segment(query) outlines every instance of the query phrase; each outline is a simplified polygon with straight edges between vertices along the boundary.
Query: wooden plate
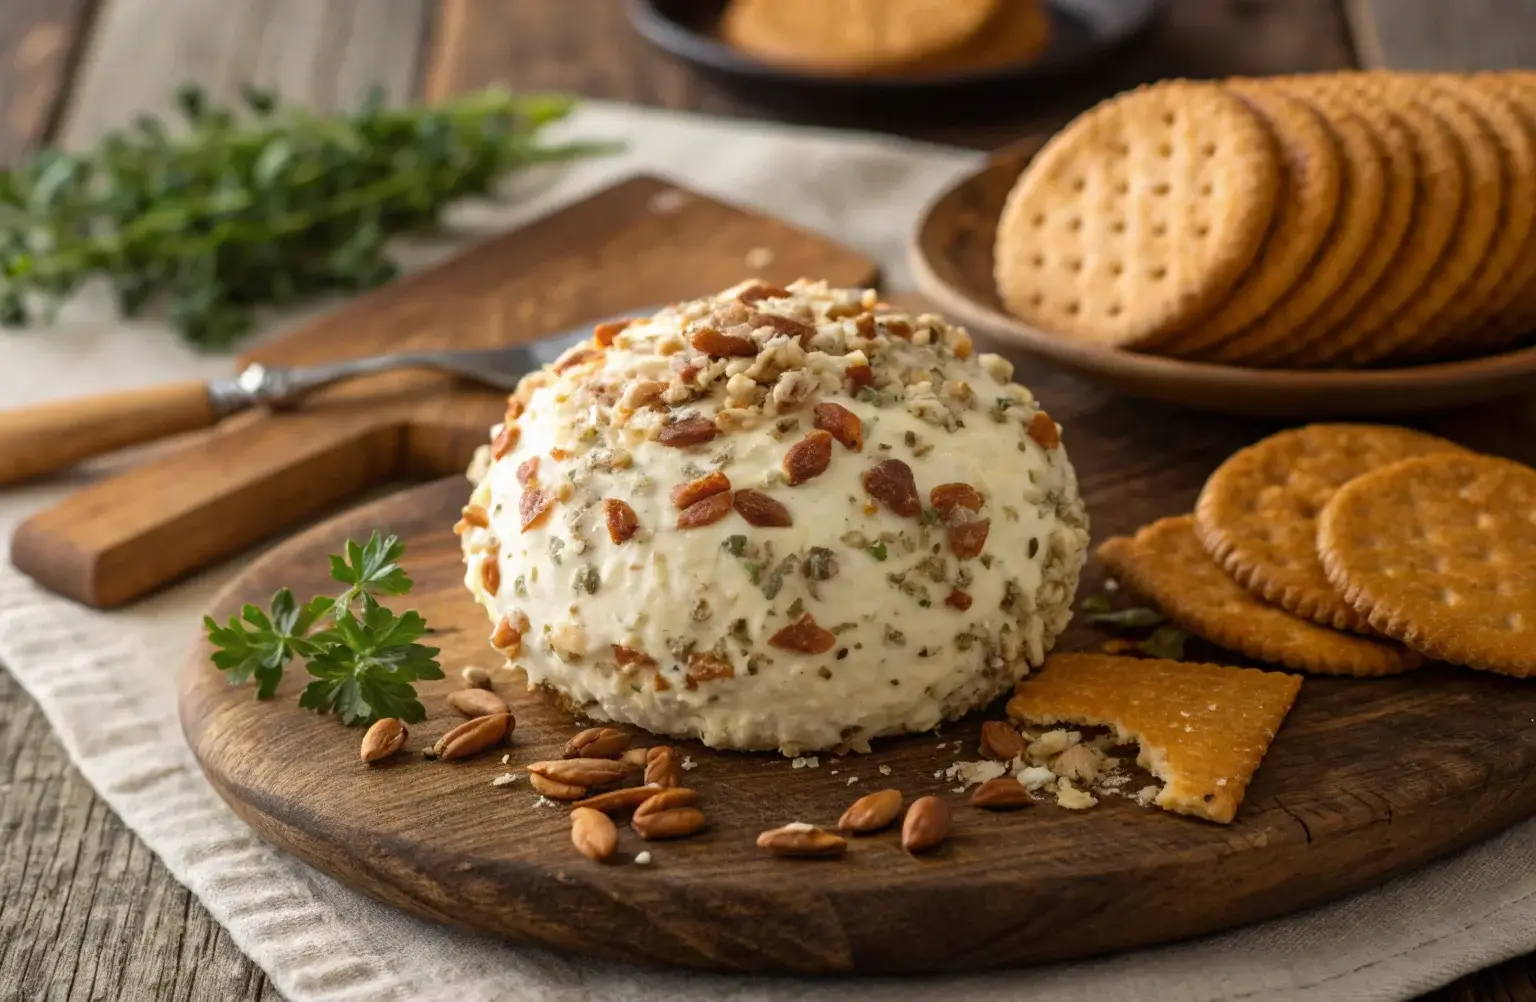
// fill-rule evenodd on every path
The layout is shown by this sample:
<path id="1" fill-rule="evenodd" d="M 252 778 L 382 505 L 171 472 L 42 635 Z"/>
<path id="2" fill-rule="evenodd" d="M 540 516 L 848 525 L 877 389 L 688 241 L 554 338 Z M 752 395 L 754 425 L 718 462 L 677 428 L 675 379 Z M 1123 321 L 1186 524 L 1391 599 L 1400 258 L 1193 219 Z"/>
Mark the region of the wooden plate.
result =
<path id="1" fill-rule="evenodd" d="M 418 753 L 458 720 L 443 702 L 462 665 L 493 663 L 484 615 L 464 590 L 457 540 L 450 530 L 470 486 L 454 477 L 376 502 L 297 537 L 256 563 L 216 599 L 210 612 L 220 619 L 286 585 L 302 595 L 332 591 L 323 555 L 379 527 L 407 540 L 406 567 L 417 583 L 408 601 L 435 626 L 448 679 L 421 687 L 430 719 L 412 728 L 409 750 L 396 761 L 368 768 L 357 761 L 360 732 L 297 707 L 304 672 L 291 668 L 275 699 L 259 703 L 248 686 L 228 686 L 198 642 L 182 674 L 180 712 L 186 736 L 212 785 L 260 835 L 351 887 L 435 922 L 607 957 L 718 969 L 880 973 L 969 970 L 1082 956 L 1186 937 L 1286 912 L 1375 883 L 1536 812 L 1536 684 L 1448 669 L 1386 680 L 1309 679 L 1232 826 L 1219 826 L 1110 798 L 1080 814 L 1045 804 L 1011 815 L 971 809 L 936 773 L 958 759 L 975 760 L 979 716 L 930 734 L 880 743 L 873 753 L 795 770 L 784 758 L 681 747 L 698 766 L 685 774 L 712 826 L 694 839 L 645 845 L 625 829 L 617 863 L 596 865 L 573 852 L 565 809 L 537 805 L 525 777 L 498 789 L 490 781 L 526 762 L 556 756 L 576 727 L 570 717 L 502 672 L 498 684 L 519 721 L 507 766 L 494 753 L 456 764 L 424 761 Z M 859 839 L 841 862 L 769 859 L 753 845 L 757 832 L 795 819 L 832 825 L 855 795 L 887 786 L 953 800 L 955 835 L 933 856 L 907 857 L 890 833 Z M 1112 505 L 1125 478 L 1089 477 L 1096 522 L 1118 532 L 1183 502 L 1186 489 L 1125 495 L 1162 498 L 1157 506 Z M 1108 468 L 1136 432 L 1089 442 L 1078 420 L 1076 461 Z M 1158 484 L 1195 480 L 1171 442 L 1159 459 Z M 1094 646 L 1101 637 L 1079 629 L 1063 646 Z M 629 861 L 642 846 L 655 857 L 647 867 Z M 1102 416 L 1111 425 L 1124 417 L 1111 402 Z"/>
<path id="2" fill-rule="evenodd" d="M 1366 417 L 1434 411 L 1526 392 L 1536 388 L 1536 346 L 1478 359 L 1397 369 L 1340 371 L 1265 370 L 1178 360 L 1085 344 L 1050 335 L 1011 316 L 998 300 L 992 278 L 995 224 L 1014 181 L 1047 137 L 1036 137 L 1001 151 L 984 166 L 937 197 L 922 213 L 909 243 L 909 259 L 920 288 L 950 317 L 972 329 L 1051 360 L 1088 379 L 1119 392 L 1213 411 L 1278 418 Z"/>
<path id="3" fill-rule="evenodd" d="M 972 99 L 1029 98 L 1046 79 L 1088 65 L 1138 38 L 1155 23 L 1163 4 L 1158 0 L 1047 0 L 1053 35 L 1045 50 L 1031 61 L 959 72 L 887 77 L 852 77 L 803 71 L 758 61 L 720 40 L 714 31 L 726 0 L 629 0 L 629 16 L 637 31 L 655 46 L 755 102 L 813 108 L 824 113 L 841 109 L 865 116 L 877 110 L 895 110 L 906 120 L 918 112 L 935 111 L 952 116 Z"/>

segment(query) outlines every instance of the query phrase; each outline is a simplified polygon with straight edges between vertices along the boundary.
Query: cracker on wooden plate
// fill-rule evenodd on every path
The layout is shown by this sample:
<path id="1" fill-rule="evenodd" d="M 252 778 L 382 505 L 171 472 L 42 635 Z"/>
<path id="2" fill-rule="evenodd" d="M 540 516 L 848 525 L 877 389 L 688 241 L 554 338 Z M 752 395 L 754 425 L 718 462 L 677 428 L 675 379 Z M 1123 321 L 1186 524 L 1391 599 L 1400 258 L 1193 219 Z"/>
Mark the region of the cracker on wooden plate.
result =
<path id="1" fill-rule="evenodd" d="M 1280 432 L 1233 454 L 1207 479 L 1195 507 L 1195 527 L 1207 551 L 1238 583 L 1260 597 L 1299 616 L 1336 629 L 1369 631 L 1365 618 L 1334 589 L 1319 562 L 1316 545 L 1316 515 L 1340 487 L 1357 476 L 1389 463 L 1425 453 L 1461 449 L 1450 441 L 1391 425 L 1315 424 Z"/>
<path id="2" fill-rule="evenodd" d="M 1398 241 L 1407 225 L 1412 205 L 1412 175 L 1401 179 L 1402 191 L 1393 190 L 1399 182 L 1388 175 L 1388 160 L 1374 129 L 1362 115 L 1330 93 L 1296 94 L 1317 112 L 1337 147 L 1341 167 L 1338 216 L 1329 235 L 1302 279 L 1257 321 L 1207 352 L 1210 360 L 1227 364 L 1255 364 L 1265 356 L 1276 357 L 1299 347 L 1304 326 L 1328 305 L 1368 258 L 1379 240 Z M 1388 220 L 1389 198 L 1405 200 L 1400 214 Z M 1284 81 L 1271 85 L 1288 93 Z M 1373 281 L 1379 270 L 1364 280 Z"/>
<path id="3" fill-rule="evenodd" d="M 1457 222 L 1444 249 L 1425 280 L 1388 319 L 1350 347 L 1345 356 L 1355 365 L 1366 365 L 1393 357 L 1431 330 L 1455 297 L 1464 291 L 1490 250 L 1503 208 L 1505 189 L 1502 164 L 1481 118 L 1461 96 L 1423 76 L 1410 74 L 1370 75 L 1381 98 L 1399 108 L 1414 104 L 1446 126 L 1454 153 L 1465 168 L 1466 192 Z"/>
<path id="4" fill-rule="evenodd" d="M 1176 516 L 1153 522 L 1130 537 L 1114 537 L 1101 544 L 1097 554 L 1116 578 L 1157 605 L 1178 626 L 1215 644 L 1259 660 L 1305 672 L 1363 677 L 1402 673 L 1421 666 L 1423 658 L 1400 645 L 1328 629 L 1262 601 L 1240 586 L 1207 554 L 1195 532 L 1193 516 Z"/>
<path id="5" fill-rule="evenodd" d="M 1283 162 L 1280 196 L 1266 241 L 1232 293 L 1213 313 L 1191 327 L 1171 333 L 1159 343 L 1159 352 L 1180 357 L 1198 357 L 1259 319 L 1299 282 L 1328 239 L 1340 207 L 1341 169 L 1339 153 L 1330 129 L 1313 107 L 1260 80 L 1232 79 L 1221 85 L 1249 105 L 1275 134 Z"/>
<path id="6" fill-rule="evenodd" d="M 1467 453 L 1443 453 L 1406 460 L 1363 475 L 1336 492 L 1319 517 L 1318 542 L 1328 577 L 1373 628 L 1433 658 L 1518 677 L 1536 675 L 1536 470 L 1507 460 Z"/>
<path id="7" fill-rule="evenodd" d="M 1375 72 L 1292 79 L 1297 87 L 1346 90 L 1363 104 L 1373 104 L 1390 112 L 1400 125 L 1418 163 L 1418 175 L 1426 185 L 1423 196 L 1417 199 L 1412 220 L 1385 273 L 1348 315 L 1338 320 L 1328 334 L 1312 341 L 1309 347 L 1286 361 L 1301 367 L 1358 363 L 1367 345 L 1432 278 L 1445 250 L 1462 224 L 1463 205 L 1467 200 L 1467 167 L 1457 139 L 1438 115 L 1412 98 L 1415 90 L 1398 76 Z"/>
<path id="8" fill-rule="evenodd" d="M 1271 347 L 1252 350 L 1245 364 L 1301 367 L 1328 364 L 1348 335 L 1340 326 L 1382 281 L 1404 247 L 1410 225 L 1414 224 L 1420 193 L 1420 163 L 1411 134 L 1401 117 L 1367 96 L 1345 76 L 1277 78 L 1276 85 L 1318 104 L 1337 123 L 1348 113 L 1368 127 L 1384 160 L 1384 198 L 1381 216 L 1363 254 L 1335 288 L 1326 302 L 1284 339 L 1272 342 Z"/>
<path id="9" fill-rule="evenodd" d="M 1248 105 L 1214 84 L 1172 80 L 1121 94 L 1081 115 L 1048 142 L 1016 181 L 998 221 L 993 272 L 1001 301 L 1021 320 L 1059 336 L 1110 346 L 1143 347 L 1201 318 L 1228 295 L 1258 252 L 1275 208 L 1280 176 L 1279 155 L 1268 129 Z"/>
<path id="10" fill-rule="evenodd" d="M 979 34 L 997 12 L 1004 0 L 731 0 L 720 19 L 721 36 L 735 47 L 769 61 L 826 71 L 854 74 L 888 72 L 960 47 Z"/>
<path id="11" fill-rule="evenodd" d="M 1040 670 L 1019 682 L 1007 706 L 1009 717 L 1035 725 L 1069 724 L 1112 727 L 1120 741 L 1134 741 L 1138 746 L 1138 764 L 1164 783 L 1153 802 L 1165 809 L 1228 824 L 1234 819 L 1248 786 L 1301 687 L 1302 678 L 1291 674 L 1208 664 L 1078 653 L 1053 653 Z"/>
<path id="12" fill-rule="evenodd" d="M 1430 84 L 1464 103 L 1478 123 L 1483 145 L 1495 156 L 1500 172 L 1503 200 L 1501 208 L 1491 192 L 1476 196 L 1489 198 L 1497 222 L 1487 251 L 1469 279 L 1440 312 L 1398 351 L 1408 357 L 1451 356 L 1472 342 L 1471 333 L 1482 324 L 1474 323 L 1510 272 L 1525 262 L 1520 255 L 1536 251 L 1529 239 L 1536 230 L 1536 187 L 1530 180 L 1536 177 L 1536 142 L 1516 103 L 1464 76 L 1441 74 L 1430 77 Z"/>

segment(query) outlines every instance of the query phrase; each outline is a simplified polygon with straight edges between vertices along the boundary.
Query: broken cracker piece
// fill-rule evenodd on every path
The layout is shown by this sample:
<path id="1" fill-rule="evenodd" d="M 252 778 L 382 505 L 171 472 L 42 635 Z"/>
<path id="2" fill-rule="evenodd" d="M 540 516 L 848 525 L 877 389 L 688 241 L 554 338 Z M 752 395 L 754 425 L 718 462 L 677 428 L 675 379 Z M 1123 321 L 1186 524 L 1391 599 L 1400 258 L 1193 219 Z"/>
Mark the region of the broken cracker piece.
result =
<path id="1" fill-rule="evenodd" d="M 1361 677 L 1397 674 L 1420 667 L 1424 658 L 1394 642 L 1332 630 L 1267 603 L 1244 589 L 1206 552 L 1196 532 L 1193 515 L 1164 518 L 1138 530 L 1133 537 L 1113 537 L 1099 546 L 1098 557 L 1119 579 L 1150 600 L 1177 625 L 1213 643 L 1262 661 L 1312 673 Z"/>
<path id="2" fill-rule="evenodd" d="M 1042 669 L 1019 682 L 1007 708 L 1010 718 L 1038 725 L 1069 724 L 1112 727 L 1118 743 L 1138 744 L 1137 764 L 1165 783 L 1153 802 L 1168 810 L 1227 824 L 1233 820 L 1250 781 L 1296 697 L 1302 679 L 1290 674 L 1206 664 L 1079 653 L 1052 654 Z"/>

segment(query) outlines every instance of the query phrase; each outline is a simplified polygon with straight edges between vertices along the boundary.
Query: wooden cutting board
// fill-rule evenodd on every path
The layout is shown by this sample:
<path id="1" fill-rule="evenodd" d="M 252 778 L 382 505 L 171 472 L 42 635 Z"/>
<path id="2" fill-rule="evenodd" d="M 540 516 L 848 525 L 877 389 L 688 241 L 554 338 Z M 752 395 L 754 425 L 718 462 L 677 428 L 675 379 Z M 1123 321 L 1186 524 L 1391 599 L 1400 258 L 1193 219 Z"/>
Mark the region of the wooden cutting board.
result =
<path id="1" fill-rule="evenodd" d="M 448 680 L 423 686 L 430 719 L 412 729 L 410 752 L 380 768 L 357 763 L 360 734 L 295 706 L 304 679 L 290 676 L 275 700 L 259 704 L 248 688 L 227 686 L 197 643 L 181 676 L 181 715 L 187 737 L 213 786 L 262 836 L 356 889 L 437 922 L 606 957 L 721 969 L 875 973 L 967 970 L 1083 956 L 1182 938 L 1280 914 L 1383 881 L 1536 812 L 1536 684 L 1444 667 L 1387 680 L 1309 678 L 1232 826 L 1219 826 L 1110 798 L 1081 814 L 1042 804 L 1017 814 L 992 815 L 969 807 L 936 772 L 975 755 L 980 721 L 1000 707 L 929 735 L 879 742 L 874 753 L 796 770 L 778 755 L 723 753 L 685 744 L 697 768 L 686 773 L 712 826 L 693 840 L 645 845 L 625 829 L 617 864 L 594 865 L 571 849 L 566 810 L 537 805 L 525 777 L 498 789 L 491 780 L 528 762 L 555 756 L 578 725 L 543 696 L 528 694 L 508 671 L 497 682 L 519 720 L 506 766 L 498 753 L 462 763 L 429 762 L 416 755 L 458 720 L 443 700 L 464 664 L 494 665 L 483 613 L 464 590 L 454 522 L 470 488 L 453 477 L 359 509 L 286 544 L 253 567 L 213 604 L 219 618 L 288 584 L 301 593 L 328 588 L 323 554 L 379 528 L 407 540 L 406 566 L 418 583 L 408 602 L 438 628 Z M 1020 374 L 1062 423 L 1099 540 L 1190 507 L 1205 475 L 1230 452 L 1269 429 L 1117 399 L 1037 363 L 1021 363 Z M 955 836 L 932 857 L 909 858 L 890 833 L 856 841 L 841 862 L 768 859 L 753 843 L 757 832 L 795 820 L 831 825 L 856 795 L 886 786 L 952 799 Z M 1451 416 L 1431 426 L 1470 445 L 1532 460 L 1532 407 Z M 1104 635 L 1074 627 L 1060 647 L 1093 648 Z M 1103 572 L 1091 561 L 1080 595 L 1097 593 Z M 1190 656 L 1243 663 L 1216 650 L 1192 644 Z M 649 867 L 628 862 L 641 847 L 653 852 Z"/>
<path id="2" fill-rule="evenodd" d="M 246 414 L 154 460 L 93 484 L 19 525 L 10 548 L 14 566 L 56 592 L 98 608 L 121 605 L 335 508 L 346 499 L 390 481 L 429 479 L 462 469 L 504 411 L 505 395 L 429 373 L 415 371 L 359 380 L 316 395 L 298 411 Z M 656 177 L 630 178 L 514 232 L 495 238 L 441 265 L 365 295 L 239 360 L 231 370 L 250 364 L 299 365 L 403 350 L 495 347 L 544 337 L 627 310 L 704 295 L 754 275 L 779 284 L 809 275 L 848 285 L 872 285 L 878 269 L 869 258 L 818 235 L 727 205 Z"/>

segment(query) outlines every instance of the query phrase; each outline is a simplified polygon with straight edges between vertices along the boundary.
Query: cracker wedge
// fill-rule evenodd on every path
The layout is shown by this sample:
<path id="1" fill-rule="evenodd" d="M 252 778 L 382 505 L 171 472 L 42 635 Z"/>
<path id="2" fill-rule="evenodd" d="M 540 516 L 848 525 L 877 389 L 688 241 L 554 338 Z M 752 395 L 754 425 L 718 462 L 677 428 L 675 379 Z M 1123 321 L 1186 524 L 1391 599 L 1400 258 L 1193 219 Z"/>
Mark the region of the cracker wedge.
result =
<path id="1" fill-rule="evenodd" d="M 1536 675 L 1536 470 L 1511 461 L 1468 453 L 1441 453 L 1402 461 L 1362 476 L 1341 488 L 1322 510 L 1318 523 L 1318 544 L 1329 579 L 1375 629 L 1432 658 L 1517 677 Z"/>
<path id="2" fill-rule="evenodd" d="M 1392 425 L 1314 424 L 1278 433 L 1232 455 L 1208 478 L 1195 507 L 1195 527 L 1208 553 L 1244 587 L 1261 598 L 1302 617 L 1332 628 L 1370 632 L 1365 617 L 1342 598 L 1330 582 L 1317 557 L 1315 515 L 1340 487 L 1357 476 L 1399 460 L 1432 452 L 1460 450 L 1453 442 Z"/>
<path id="3" fill-rule="evenodd" d="M 1280 157 L 1268 128 L 1241 99 L 1208 82 L 1169 81 L 1123 93 L 1080 116 L 1049 141 L 1015 183 L 1001 214 L 996 234 L 994 276 L 1001 301 L 1021 320 L 1061 337 L 1108 346 L 1143 347 L 1198 320 L 1229 295 L 1258 252 L 1275 210 L 1280 181 Z"/>
<path id="4" fill-rule="evenodd" d="M 1138 764 L 1165 783 L 1153 802 L 1165 809 L 1225 824 L 1233 820 L 1250 782 L 1295 699 L 1303 681 L 1296 675 L 1207 664 L 1077 653 L 1052 654 L 1041 670 L 1019 682 L 1006 710 L 1013 719 L 1044 726 L 1062 723 L 1113 728 L 1119 740 L 1138 744 Z"/>
<path id="5" fill-rule="evenodd" d="M 1166 517 L 1141 529 L 1132 537 L 1112 537 L 1100 546 L 1097 554 L 1118 580 L 1155 603 L 1178 626 L 1213 643 L 1255 659 L 1310 673 L 1363 677 L 1397 674 L 1419 667 L 1423 658 L 1399 645 L 1328 629 L 1264 602 L 1237 584 L 1206 552 L 1195 532 L 1193 516 Z"/>

